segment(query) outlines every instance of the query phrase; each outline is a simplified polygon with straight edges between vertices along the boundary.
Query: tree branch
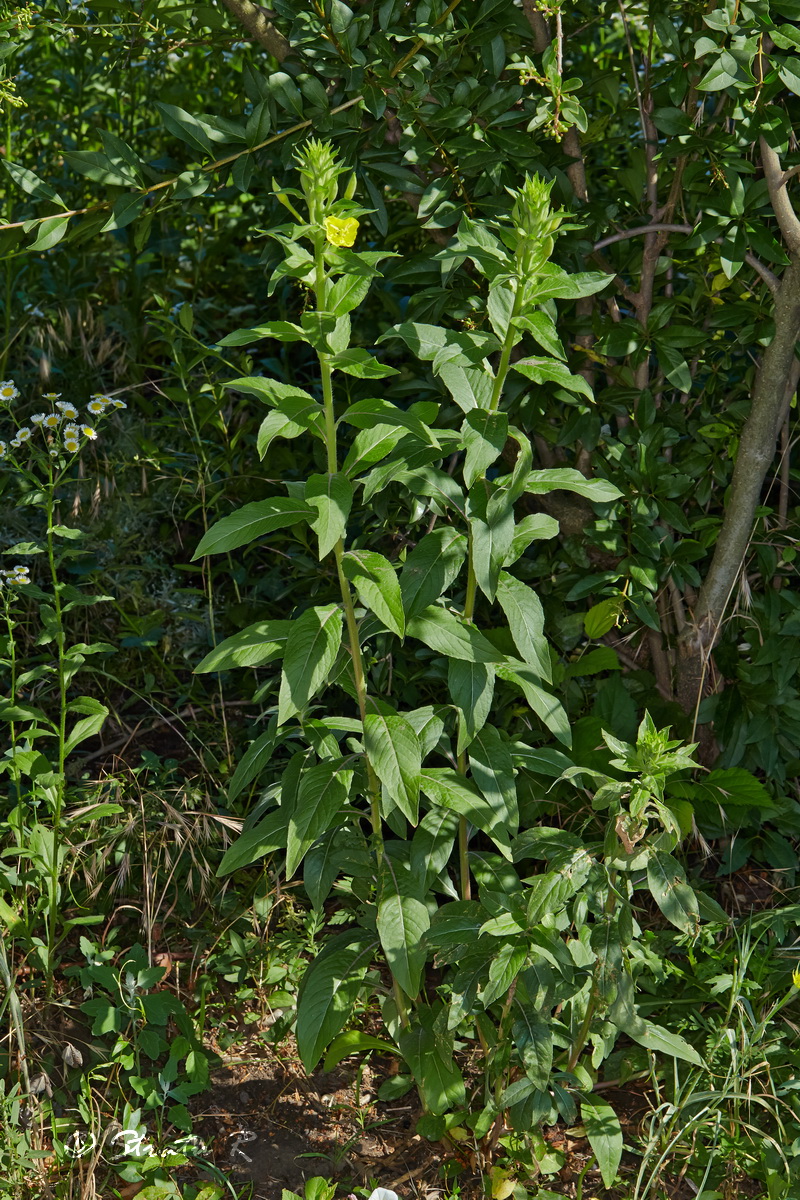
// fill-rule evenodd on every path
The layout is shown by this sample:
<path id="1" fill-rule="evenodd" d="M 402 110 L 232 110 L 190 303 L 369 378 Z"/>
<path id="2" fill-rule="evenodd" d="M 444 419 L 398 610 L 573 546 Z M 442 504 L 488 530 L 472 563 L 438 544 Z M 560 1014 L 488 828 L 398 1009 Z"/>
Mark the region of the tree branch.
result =
<path id="1" fill-rule="evenodd" d="M 762 135 L 760 141 L 761 159 L 773 210 L 787 247 L 792 254 L 800 254 L 800 221 L 790 200 L 786 186 L 787 178 L 782 169 L 779 156 Z"/>
<path id="2" fill-rule="evenodd" d="M 610 245 L 634 237 L 658 231 L 681 233 L 689 235 L 695 232 L 695 228 L 687 224 L 677 224 L 662 222 L 655 222 L 650 224 L 619 232 L 602 239 L 595 244 L 593 248 L 596 252 Z M 745 255 L 745 260 L 761 277 L 775 296 L 780 286 L 780 279 L 763 263 L 749 251 Z M 714 243 L 722 243 L 723 238 L 715 238 Z"/>
<path id="3" fill-rule="evenodd" d="M 280 62 L 284 61 L 291 49 L 290 43 L 273 24 L 274 13 L 251 0 L 221 0 L 229 11 L 255 40 Z"/>

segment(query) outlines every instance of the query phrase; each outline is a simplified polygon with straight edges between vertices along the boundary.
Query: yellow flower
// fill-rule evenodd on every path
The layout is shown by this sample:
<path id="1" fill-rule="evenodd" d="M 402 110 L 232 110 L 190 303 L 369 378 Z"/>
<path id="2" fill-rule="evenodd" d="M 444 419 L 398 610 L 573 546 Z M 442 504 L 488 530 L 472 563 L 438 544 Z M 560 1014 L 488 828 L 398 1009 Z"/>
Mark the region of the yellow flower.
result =
<path id="1" fill-rule="evenodd" d="M 336 247 L 351 247 L 354 243 L 359 227 L 359 222 L 354 218 L 339 218 L 330 216 L 325 218 L 324 225 L 326 236 L 329 242 Z"/>
<path id="2" fill-rule="evenodd" d="M 793 983 L 795 988 L 800 989 L 800 969 L 794 971 L 792 977 Z"/>

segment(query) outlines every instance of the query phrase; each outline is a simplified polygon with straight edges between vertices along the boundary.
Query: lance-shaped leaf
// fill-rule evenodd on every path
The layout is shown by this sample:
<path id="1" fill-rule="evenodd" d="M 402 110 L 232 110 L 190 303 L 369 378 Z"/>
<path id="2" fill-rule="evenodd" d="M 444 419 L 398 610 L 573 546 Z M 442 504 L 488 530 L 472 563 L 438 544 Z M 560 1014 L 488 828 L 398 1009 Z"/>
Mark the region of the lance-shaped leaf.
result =
<path id="1" fill-rule="evenodd" d="M 317 515 L 309 523 L 318 538 L 320 559 L 325 558 L 339 540 L 343 539 L 353 499 L 352 486 L 343 474 L 312 474 L 307 481 L 304 495 L 306 503 L 317 510 Z"/>
<path id="2" fill-rule="evenodd" d="M 292 440 L 319 426 L 323 417 L 323 408 L 316 401 L 295 397 L 288 397 L 278 401 L 276 406 L 261 423 L 257 437 L 257 449 L 259 457 L 263 460 L 272 441 L 280 437 Z"/>
<path id="3" fill-rule="evenodd" d="M 361 988 L 362 982 L 377 947 L 377 939 L 362 931 L 344 933 L 328 942 L 319 955 L 313 959 L 303 978 L 299 991 L 296 1036 L 299 1053 L 306 1072 L 310 1074 L 322 1056 L 325 1049 L 348 1021 Z"/>
<path id="4" fill-rule="evenodd" d="M 470 489 L 475 481 L 482 476 L 503 451 L 508 434 L 508 414 L 497 412 L 491 412 L 481 409 L 474 409 L 467 413 L 461 429 L 466 455 L 463 474 L 466 487 Z"/>
<path id="5" fill-rule="evenodd" d="M 440 367 L 439 375 L 451 394 L 456 404 L 466 413 L 476 408 L 488 409 L 491 400 L 493 377 L 484 369 L 457 366 L 453 364 L 447 364 Z"/>
<path id="6" fill-rule="evenodd" d="M 316 516 L 315 510 L 303 502 L 292 497 L 275 497 L 268 500 L 254 502 L 246 505 L 218 521 L 203 536 L 193 556 L 192 562 L 202 556 L 234 550 L 280 528 L 287 527 Z"/>
<path id="7" fill-rule="evenodd" d="M 547 263 L 537 270 L 535 280 L 531 281 L 526 290 L 526 301 L 539 303 L 543 300 L 555 298 L 576 299 L 594 294 L 608 286 L 614 276 L 601 272 L 579 272 L 570 274 L 552 263 Z"/>
<path id="8" fill-rule="evenodd" d="M 436 528 L 423 536 L 407 557 L 400 575 L 400 585 L 404 609 L 408 620 L 418 614 L 446 591 L 459 573 L 467 554 L 467 538 L 452 527 Z"/>
<path id="9" fill-rule="evenodd" d="M 424 817 L 415 831 L 411 842 L 410 861 L 411 873 L 419 892 L 424 895 L 447 864 L 452 853 L 458 828 L 458 817 L 456 813 L 442 808 L 432 808 Z"/>
<path id="10" fill-rule="evenodd" d="M 241 792 L 246 787 L 258 777 L 271 758 L 275 748 L 282 739 L 278 731 L 277 718 L 273 715 L 266 730 L 248 747 L 237 766 L 228 788 L 228 798 L 233 801 Z"/>
<path id="11" fill-rule="evenodd" d="M 413 826 L 417 824 L 418 816 L 422 754 L 419 740 L 413 728 L 403 716 L 398 714 L 367 713 L 364 725 L 365 748 L 369 761 L 387 793 Z"/>
<path id="12" fill-rule="evenodd" d="M 589 1142 L 595 1155 L 605 1188 L 611 1188 L 615 1181 L 620 1163 L 623 1149 L 623 1135 L 618 1117 L 609 1104 L 592 1096 L 581 1101 L 581 1115 Z"/>
<path id="13" fill-rule="evenodd" d="M 342 466 L 342 473 L 349 477 L 353 478 L 374 464 L 382 461 L 394 448 L 401 439 L 407 435 L 401 426 L 378 425 L 359 431 L 355 436 Z"/>
<path id="14" fill-rule="evenodd" d="M 371 284 L 371 280 L 368 276 L 345 273 L 339 277 L 328 294 L 326 305 L 332 313 L 338 317 L 353 310 L 360 305 L 365 298 Z"/>
<path id="15" fill-rule="evenodd" d="M 533 540 L 546 540 L 556 537 L 559 532 L 559 523 L 555 518 L 544 514 L 530 514 L 517 523 L 514 530 L 511 546 L 505 557 L 503 565 L 508 566 L 517 561 L 523 554 Z"/>
<path id="16" fill-rule="evenodd" d="M 694 934 L 698 931 L 700 917 L 697 898 L 693 890 L 686 882 L 685 874 L 681 865 L 669 854 L 662 851 L 655 851 L 647 862 L 647 878 L 650 891 L 665 917 L 680 930 L 686 933 Z"/>
<path id="17" fill-rule="evenodd" d="M 405 621 L 400 586 L 394 567 L 385 557 L 374 551 L 357 550 L 346 553 L 342 560 L 342 568 L 346 577 L 354 586 L 361 602 L 374 613 L 389 630 L 402 637 L 405 631 Z"/>
<path id="18" fill-rule="evenodd" d="M 509 835 L 501 813 L 497 813 L 490 802 L 480 793 L 471 781 L 450 768 L 425 768 L 422 772 L 421 786 L 423 791 L 435 803 L 458 813 L 487 834 L 506 858 L 511 859 Z"/>
<path id="19" fill-rule="evenodd" d="M 498 580 L 497 599 L 506 616 L 514 642 L 522 658 L 542 680 L 550 682 L 552 677 L 549 647 L 543 632 L 544 626 L 544 614 L 538 597 L 531 587 L 502 570 Z"/>
<path id="20" fill-rule="evenodd" d="M 510 551 L 515 527 L 512 503 L 506 503 L 498 507 L 492 507 L 492 502 L 498 495 L 499 488 L 485 479 L 479 479 L 470 491 L 467 504 L 467 509 L 473 552 L 473 566 L 478 586 L 491 602 L 495 599 L 500 570 Z"/>
<path id="21" fill-rule="evenodd" d="M 265 855 L 285 847 L 287 842 L 289 817 L 286 809 L 278 807 L 251 829 L 244 832 L 233 842 L 224 855 L 217 870 L 217 877 L 222 877 L 250 865 Z"/>
<path id="22" fill-rule="evenodd" d="M 461 1107 L 465 1101 L 465 1090 L 463 1078 L 453 1059 L 451 1047 L 435 1031 L 433 1025 L 433 1015 L 429 1009 L 420 1008 L 415 1011 L 412 1026 L 401 1034 L 398 1041 L 402 1053 L 416 1081 L 430 1114 L 439 1115 L 451 1108 Z"/>
<path id="23" fill-rule="evenodd" d="M 457 748 L 458 755 L 467 747 L 488 719 L 494 691 L 495 676 L 494 667 L 481 663 L 474 663 L 450 658 L 448 665 L 448 687 L 451 698 L 459 713 L 459 726 Z"/>
<path id="24" fill-rule="evenodd" d="M 413 1000 L 419 993 L 421 974 L 427 954 L 422 940 L 430 924 L 428 910 L 425 904 L 414 896 L 404 893 L 402 886 L 392 873 L 386 871 L 383 876 L 377 915 L 377 928 L 383 951 L 392 974 L 402 990 Z"/>
<path id="25" fill-rule="evenodd" d="M 530 1005 L 518 1008 L 519 1014 L 512 1027 L 512 1038 L 521 1055 L 527 1078 L 540 1090 L 544 1090 L 548 1087 L 553 1058 L 553 1038 L 551 1025 L 541 1020 L 541 1015 Z"/>
<path id="26" fill-rule="evenodd" d="M 542 311 L 534 311 L 526 315 L 521 315 L 515 318 L 512 323 L 517 328 L 529 332 L 539 344 L 549 354 L 559 359 L 565 359 L 563 347 L 557 333 L 555 324 L 550 316 Z"/>
<path id="27" fill-rule="evenodd" d="M 554 735 L 565 745 L 570 747 L 572 742 L 570 724 L 564 708 L 556 698 L 539 686 L 538 676 L 527 664 L 513 663 L 509 665 L 498 667 L 498 674 L 504 679 L 517 685 L 523 692 L 530 707 Z"/>
<path id="28" fill-rule="evenodd" d="M 438 448 L 438 443 L 430 427 L 416 415 L 382 399 L 365 399 L 350 406 L 342 416 L 342 420 L 360 429 L 370 428 L 376 425 L 387 425 L 405 428 L 427 443 Z"/>
<path id="29" fill-rule="evenodd" d="M 255 396 L 265 403 L 275 406 L 285 400 L 294 400 L 305 404 L 318 403 L 309 393 L 294 385 L 290 385 L 278 380 L 259 376 L 238 377 L 224 384 L 226 388 Z"/>
<path id="30" fill-rule="evenodd" d="M 293 623 L 286 643 L 279 697 L 278 720 L 280 725 L 302 709 L 326 681 L 336 658 L 342 636 L 342 615 L 338 604 L 309 608 Z"/>
<path id="31" fill-rule="evenodd" d="M 387 364 L 380 362 L 365 349 L 356 347 L 351 347 L 342 350 L 331 357 L 330 362 L 332 367 L 354 377 L 366 379 L 378 379 L 397 374 L 397 370 Z"/>
<path id="32" fill-rule="evenodd" d="M 548 358 L 533 357 L 519 360 L 513 363 L 514 369 L 537 384 L 553 383 L 571 392 L 583 394 L 593 401 L 594 397 L 591 387 L 583 376 L 573 374 L 564 363 Z"/>
<path id="33" fill-rule="evenodd" d="M 328 759 L 308 768 L 301 777 L 297 798 L 288 826 L 286 876 L 290 879 L 314 841 L 328 829 L 347 800 L 353 772 L 343 767 L 344 759 Z"/>
<path id="34" fill-rule="evenodd" d="M 507 829 L 514 831 L 518 828 L 519 820 L 515 779 L 510 744 L 493 725 L 485 725 L 470 743 L 468 755 L 472 777 L 480 790 Z"/>
<path id="35" fill-rule="evenodd" d="M 195 673 L 219 672 L 236 667 L 256 667 L 264 665 L 282 656 L 292 624 L 290 621 L 277 620 L 256 622 L 221 642 L 204 657 L 195 669 Z"/>
<path id="36" fill-rule="evenodd" d="M 473 625 L 446 609 L 432 605 L 407 622 L 407 633 L 421 641 L 431 649 L 448 657 L 470 662 L 498 664 L 505 662 L 505 656 L 492 645 Z"/>
<path id="37" fill-rule="evenodd" d="M 536 470 L 528 473 L 525 484 L 525 491 L 530 494 L 547 494 L 555 490 L 568 490 L 595 502 L 609 502 L 620 498 L 623 494 L 615 485 L 604 479 L 588 479 L 575 469 L 569 468 L 555 468 L 543 470 Z"/>
<path id="38" fill-rule="evenodd" d="M 306 333 L 303 328 L 291 322 L 277 320 L 247 329 L 236 330 L 222 338 L 216 345 L 221 346 L 236 346 L 247 345 L 264 338 L 271 338 L 285 342 L 301 341 L 306 340 Z"/>

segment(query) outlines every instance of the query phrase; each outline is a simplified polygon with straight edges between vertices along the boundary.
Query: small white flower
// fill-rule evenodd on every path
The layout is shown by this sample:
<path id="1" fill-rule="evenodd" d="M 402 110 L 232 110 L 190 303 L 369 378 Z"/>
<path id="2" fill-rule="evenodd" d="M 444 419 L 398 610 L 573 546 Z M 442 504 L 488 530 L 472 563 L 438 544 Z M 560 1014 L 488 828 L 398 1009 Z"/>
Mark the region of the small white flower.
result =
<path id="1" fill-rule="evenodd" d="M 30 419 L 32 424 L 36 426 L 41 426 L 45 420 L 45 414 L 41 413 L 37 413 L 32 415 Z"/>
<path id="2" fill-rule="evenodd" d="M 78 418 L 78 411 L 76 407 L 69 402 L 61 401 L 57 401 L 56 406 L 61 412 L 64 417 L 74 420 Z"/>
<path id="3" fill-rule="evenodd" d="M 7 450 L 7 445 L 4 441 L 0 441 L 0 458 L 5 457 Z"/>
<path id="4" fill-rule="evenodd" d="M 84 436 L 91 440 L 95 440 L 97 437 L 97 432 L 92 426 L 88 425 L 81 425 L 81 431 Z"/>
<path id="5" fill-rule="evenodd" d="M 0 400 L 7 402 L 9 402 L 19 396 L 19 392 L 13 381 L 9 380 L 0 382 Z"/>
<path id="6" fill-rule="evenodd" d="M 62 432 L 64 437 L 70 437 L 75 438 L 79 437 L 80 431 L 79 426 L 72 422 L 68 422 L 64 427 Z"/>
<path id="7" fill-rule="evenodd" d="M 47 428 L 57 428 L 61 419 L 61 415 L 57 413 L 51 413 L 46 415 L 43 422 L 43 426 Z"/>
<path id="8" fill-rule="evenodd" d="M 51 403 L 55 401 L 60 397 L 61 393 L 50 392 L 43 394 L 43 398 L 51 402 Z"/>
<path id="9" fill-rule="evenodd" d="M 117 409 L 126 409 L 127 407 L 126 403 L 121 400 L 117 399 L 111 399 L 110 403 Z"/>
<path id="10" fill-rule="evenodd" d="M 57 448 L 55 447 L 51 447 L 49 451 L 50 456 L 53 457 L 57 457 L 59 452 Z"/>
<path id="11" fill-rule="evenodd" d="M 88 412 L 93 415 L 101 415 L 107 406 L 107 401 L 99 397 L 91 399 L 87 406 Z"/>
<path id="12" fill-rule="evenodd" d="M 20 444 L 28 441 L 32 435 L 32 430 L 28 427 L 22 427 L 17 430 L 16 437 Z"/>
<path id="13" fill-rule="evenodd" d="M 77 439 L 73 438 L 65 438 L 64 443 L 65 449 L 70 453 L 76 453 L 79 448 L 79 443 Z"/>

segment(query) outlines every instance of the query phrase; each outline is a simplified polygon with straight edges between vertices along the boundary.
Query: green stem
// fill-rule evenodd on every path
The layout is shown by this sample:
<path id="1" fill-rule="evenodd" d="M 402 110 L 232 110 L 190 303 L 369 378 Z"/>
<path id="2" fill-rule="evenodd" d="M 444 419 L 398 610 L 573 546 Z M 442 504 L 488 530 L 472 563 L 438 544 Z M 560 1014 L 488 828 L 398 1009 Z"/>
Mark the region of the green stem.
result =
<path id="1" fill-rule="evenodd" d="M 55 617 L 56 631 L 59 702 L 57 779 L 52 820 L 53 835 L 48 924 L 47 994 L 52 996 L 53 984 L 53 958 L 55 947 L 58 916 L 60 839 L 65 787 L 64 771 L 65 763 L 67 704 L 67 692 L 65 674 L 65 639 L 60 591 L 55 555 L 53 522 L 54 508 L 54 484 L 52 468 L 49 467 L 46 513 L 47 517 L 47 531 L 46 538 L 48 562 L 53 590 L 53 605 Z"/>
<path id="2" fill-rule="evenodd" d="M 340 538 L 334 546 L 334 553 L 347 630 L 355 684 L 363 732 L 366 730 L 367 700 L 367 684 L 352 593 L 343 569 L 344 541 Z M 328 474 L 336 474 L 338 470 L 337 436 L 333 392 L 332 370 L 329 357 L 326 353 L 318 351 L 323 397 Z M 380 803 L 380 785 L 368 757 L 366 760 L 371 822 L 377 860 L 380 867 L 383 856 L 383 842 Z M 324 258 L 325 239 L 322 229 L 321 213 L 312 213 L 310 218 L 321 228 L 315 241 L 315 260 L 316 276 L 314 289 L 317 309 L 324 311 L 327 299 L 327 281 Z M 407 1020 L 402 999 L 397 1002 L 402 1022 Z"/>

